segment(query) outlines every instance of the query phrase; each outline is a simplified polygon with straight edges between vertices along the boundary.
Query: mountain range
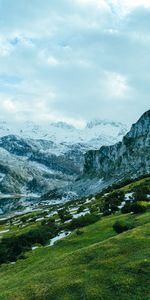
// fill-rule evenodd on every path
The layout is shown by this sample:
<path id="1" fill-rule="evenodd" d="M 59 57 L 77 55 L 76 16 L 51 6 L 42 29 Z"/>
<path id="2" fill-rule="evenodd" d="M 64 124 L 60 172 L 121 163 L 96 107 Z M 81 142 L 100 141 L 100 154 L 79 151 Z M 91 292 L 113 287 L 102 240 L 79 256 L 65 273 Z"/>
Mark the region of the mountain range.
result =
<path id="1" fill-rule="evenodd" d="M 49 191 L 69 186 L 83 173 L 84 165 L 84 156 L 86 152 L 92 149 L 98 149 L 103 145 L 108 145 L 113 144 L 121 140 L 123 136 L 127 131 L 128 127 L 122 123 L 105 120 L 94 120 L 86 124 L 84 129 L 78 129 L 71 125 L 61 122 L 42 125 L 33 124 L 33 122 L 11 123 L 0 121 L 0 189 L 1 197 L 5 194 L 9 194 L 14 195 L 18 194 L 25 195 L 34 194 L 41 195 Z"/>
<path id="2" fill-rule="evenodd" d="M 97 150 L 88 150 L 84 156 L 84 168 L 81 176 L 70 186 L 69 186 L 64 190 L 61 189 L 47 194 L 46 193 L 45 198 L 51 197 L 52 198 L 56 197 L 57 198 L 63 195 L 67 198 L 71 191 L 75 199 L 77 199 L 86 196 L 93 195 L 99 192 L 103 189 L 115 183 L 131 178 L 136 178 L 141 175 L 150 174 L 150 110 L 146 111 L 135 124 L 133 124 L 129 132 L 124 136 L 122 140 L 112 145 L 99 147 L 101 148 Z"/>
<path id="3" fill-rule="evenodd" d="M 43 129 L 39 128 L 35 131 L 30 126 L 25 130 L 23 126 L 22 129 L 16 128 L 19 131 L 14 131 L 10 127 L 6 134 L 6 125 L 1 127 L 0 148 L 0 194 L 1 202 L 0 213 L 18 209 L 20 207 L 36 207 L 45 203 L 62 202 L 96 195 L 99 192 L 115 183 L 131 178 L 136 178 L 150 173 L 150 110 L 143 114 L 137 122 L 132 125 L 131 129 L 127 132 L 127 127 L 120 123 L 96 120 L 87 124 L 84 129 L 77 129 L 67 124 L 61 123 L 51 124 L 49 134 L 45 140 L 43 133 Z M 81 131 L 83 136 L 86 130 L 86 137 L 85 142 L 81 141 Z M 38 204 L 32 202 L 34 196 Z M 27 198 L 31 198 L 31 201 L 27 202 Z M 91 144 L 94 139 L 95 143 Z M 96 139 L 96 131 L 98 139 Z"/>

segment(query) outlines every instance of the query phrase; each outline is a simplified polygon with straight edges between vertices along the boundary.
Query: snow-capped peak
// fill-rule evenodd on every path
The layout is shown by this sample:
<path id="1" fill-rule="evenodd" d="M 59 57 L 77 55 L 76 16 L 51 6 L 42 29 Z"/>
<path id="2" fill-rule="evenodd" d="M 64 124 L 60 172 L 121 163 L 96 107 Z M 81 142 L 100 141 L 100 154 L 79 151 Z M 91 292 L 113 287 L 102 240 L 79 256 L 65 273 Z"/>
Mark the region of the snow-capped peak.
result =
<path id="1" fill-rule="evenodd" d="M 59 121 L 61 122 L 54 122 L 49 124 L 52 126 L 58 128 L 66 129 L 67 130 L 71 130 L 76 128 L 72 125 L 64 122 Z"/>
<path id="2" fill-rule="evenodd" d="M 96 126 L 105 126 L 110 125 L 114 127 L 126 127 L 126 125 L 120 122 L 111 121 L 106 119 L 103 120 L 99 119 L 94 119 L 90 121 L 89 121 L 86 126 L 86 127 L 91 129 L 92 128 Z"/>
<path id="3" fill-rule="evenodd" d="M 0 136 L 11 135 L 15 135 L 19 136 L 23 138 L 27 138 L 47 140 L 54 142 L 56 144 L 62 144 L 60 143 L 69 144 L 74 144 L 81 143 L 93 149 L 97 149 L 101 147 L 99 146 L 113 144 L 121 140 L 124 134 L 126 134 L 128 130 L 127 126 L 119 122 L 115 122 L 107 120 L 93 120 L 95 121 L 88 122 L 85 128 L 80 129 L 75 127 L 72 125 L 62 122 L 37 124 L 33 122 L 29 121 L 24 122 L 12 123 L 0 122 Z"/>

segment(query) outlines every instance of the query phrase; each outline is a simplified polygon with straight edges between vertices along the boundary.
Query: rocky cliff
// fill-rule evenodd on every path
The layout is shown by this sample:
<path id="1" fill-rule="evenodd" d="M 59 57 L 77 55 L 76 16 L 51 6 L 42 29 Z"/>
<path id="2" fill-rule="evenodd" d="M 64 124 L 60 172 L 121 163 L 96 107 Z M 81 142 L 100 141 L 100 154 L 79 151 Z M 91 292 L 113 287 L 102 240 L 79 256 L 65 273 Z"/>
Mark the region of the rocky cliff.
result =
<path id="1" fill-rule="evenodd" d="M 85 156 L 84 176 L 97 176 L 103 180 L 118 179 L 123 179 L 129 177 L 136 177 L 143 174 L 150 173 L 150 109 L 141 116 L 141 117 L 136 123 L 132 125 L 131 129 L 123 138 L 122 142 L 119 142 L 114 145 L 110 146 L 103 146 L 98 150 L 92 151 L 88 151 Z"/>

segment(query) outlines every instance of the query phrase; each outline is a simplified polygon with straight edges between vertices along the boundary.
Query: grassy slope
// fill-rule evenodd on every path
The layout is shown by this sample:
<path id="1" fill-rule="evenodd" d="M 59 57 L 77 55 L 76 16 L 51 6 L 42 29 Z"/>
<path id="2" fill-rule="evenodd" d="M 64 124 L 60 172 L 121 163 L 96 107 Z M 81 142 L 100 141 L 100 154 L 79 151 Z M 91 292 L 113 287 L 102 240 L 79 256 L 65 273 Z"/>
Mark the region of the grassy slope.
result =
<path id="1" fill-rule="evenodd" d="M 150 212 L 146 213 L 138 216 L 126 215 L 117 215 L 106 217 L 98 222 L 83 229 L 84 233 L 78 237 L 74 232 L 68 237 L 58 242 L 54 247 L 38 249 L 28 255 L 28 259 L 19 261 L 14 265 L 3 265 L 0 269 L 0 299 L 7 300 L 20 299 L 47 299 L 54 300 L 61 299 L 65 300 L 82 299 L 92 300 L 97 299 L 121 299 L 119 300 L 133 299 L 150 300 L 150 287 L 149 283 L 150 273 Z M 112 228 L 112 224 L 118 219 L 129 219 L 134 217 L 136 224 L 136 228 L 120 235 L 116 235 Z"/>
<path id="2" fill-rule="evenodd" d="M 119 189 L 125 192 L 129 192 L 133 190 L 133 188 L 138 187 L 143 187 L 141 186 L 146 185 L 150 187 L 150 178 L 149 176 L 146 178 L 144 178 L 136 181 L 125 186 Z"/>

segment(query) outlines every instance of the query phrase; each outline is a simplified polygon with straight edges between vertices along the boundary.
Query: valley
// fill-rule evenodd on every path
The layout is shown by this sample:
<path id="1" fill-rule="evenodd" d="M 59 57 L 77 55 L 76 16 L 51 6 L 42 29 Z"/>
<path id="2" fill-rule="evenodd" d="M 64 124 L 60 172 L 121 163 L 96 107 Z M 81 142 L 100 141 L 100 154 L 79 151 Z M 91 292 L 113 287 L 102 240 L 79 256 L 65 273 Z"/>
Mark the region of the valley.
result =
<path id="1" fill-rule="evenodd" d="M 15 300 L 52 299 L 73 300 L 110 299 L 126 300 L 149 299 L 150 295 L 149 282 L 150 267 L 149 248 L 150 186 L 150 158 L 149 154 L 150 144 L 150 111 L 146 111 L 136 123 L 132 125 L 131 130 L 120 141 L 113 145 L 104 145 L 97 149 L 84 150 L 80 145 L 67 145 L 67 152 L 57 154 L 51 153 L 50 147 L 56 147 L 51 141 L 28 139 L 12 135 L 5 136 L 0 139 L 1 162 L 0 167 L 1 176 L 0 185 L 1 190 L 0 201 L 0 299 Z"/>
<path id="2" fill-rule="evenodd" d="M 17 207 L 12 203 L 17 203 L 18 198 L 18 207 L 31 206 L 37 206 L 38 200 L 43 194 L 51 193 L 51 196 L 44 200 L 53 202 L 59 200 L 60 202 L 78 198 L 78 194 L 69 188 L 83 172 L 84 164 L 84 158 L 85 152 L 91 149 L 97 149 L 102 145 L 107 145 L 115 142 L 121 139 L 123 135 L 127 130 L 128 127 L 118 122 L 96 120 L 88 123 L 84 129 L 78 129 L 62 122 L 45 125 L 45 127 L 30 122 L 11 124 L 1 121 L 0 128 L 0 210 L 1 214 L 9 213 L 9 210 L 15 211 Z M 63 190 L 68 186 L 68 191 L 59 194 L 59 190 Z M 25 197 L 27 197 L 27 206 L 24 201 Z M 33 201 L 36 205 L 31 205 Z M 7 201 L 5 200 L 7 196 Z"/>

